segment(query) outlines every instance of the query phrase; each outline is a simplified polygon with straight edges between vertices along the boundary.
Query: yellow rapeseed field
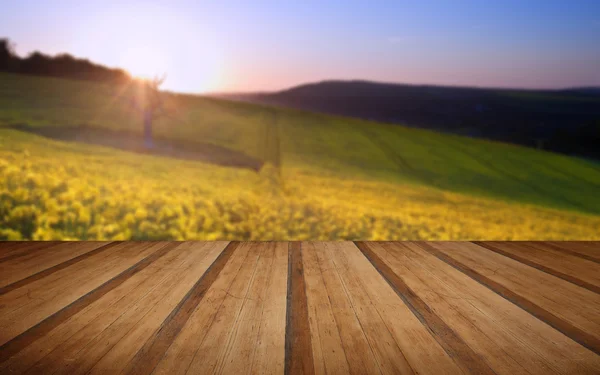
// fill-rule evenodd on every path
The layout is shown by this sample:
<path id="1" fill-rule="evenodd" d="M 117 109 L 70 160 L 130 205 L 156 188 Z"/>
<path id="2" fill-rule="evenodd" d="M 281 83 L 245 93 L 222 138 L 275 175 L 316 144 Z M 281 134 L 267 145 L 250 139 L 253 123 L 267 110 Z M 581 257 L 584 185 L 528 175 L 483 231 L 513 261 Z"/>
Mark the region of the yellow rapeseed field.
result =
<path id="1" fill-rule="evenodd" d="M 505 239 L 600 239 L 600 217 L 592 215 L 448 192 L 439 189 L 411 184 L 310 173 L 310 169 L 292 165 L 279 171 L 268 164 L 259 174 L 249 170 L 220 167 L 202 163 L 135 154 L 101 147 L 54 141 L 14 130 L 0 129 L 0 240 L 99 239 L 121 240 L 130 239 L 165 239 L 310 240 L 343 239 L 392 240 Z"/>

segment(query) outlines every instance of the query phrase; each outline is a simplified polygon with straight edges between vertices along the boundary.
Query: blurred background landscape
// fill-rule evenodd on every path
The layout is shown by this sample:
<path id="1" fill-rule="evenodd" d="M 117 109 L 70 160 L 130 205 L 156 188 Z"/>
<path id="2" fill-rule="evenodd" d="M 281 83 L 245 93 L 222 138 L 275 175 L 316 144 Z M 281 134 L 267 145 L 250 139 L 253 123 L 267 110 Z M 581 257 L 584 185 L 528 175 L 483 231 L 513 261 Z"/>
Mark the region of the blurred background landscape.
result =
<path id="1" fill-rule="evenodd" d="M 501 14 L 485 11 L 481 2 L 467 2 L 460 6 L 440 1 L 436 8 L 398 7 L 382 2 L 363 15 L 367 21 L 380 20 L 381 25 L 350 25 L 362 10 L 357 6 L 322 5 L 332 21 L 313 41 L 315 30 L 281 26 L 282 14 L 292 22 L 310 22 L 316 15 L 275 4 L 257 6 L 270 11 L 260 16 L 252 12 L 241 16 L 255 53 L 260 53 L 264 30 L 247 20 L 265 17 L 281 30 L 280 50 L 283 55 L 294 36 L 304 35 L 308 41 L 295 46 L 306 69 L 265 52 L 257 62 L 253 56 L 223 61 L 225 81 L 209 79 L 208 50 L 179 55 L 162 51 L 181 44 L 182 34 L 164 27 L 165 17 L 188 26 L 182 13 L 195 13 L 192 4 L 178 4 L 140 10 L 135 23 L 159 20 L 163 27 L 124 32 L 126 16 L 132 8 L 109 3 L 94 17 L 111 19 L 109 35 L 137 36 L 111 45 L 76 22 L 47 36 L 32 36 L 13 22 L 26 12 L 21 4 L 10 4 L 0 19 L 0 83 L 0 240 L 112 239 L 363 240 L 525 239 L 530 240 L 600 239 L 600 72 L 600 51 L 589 43 L 600 35 L 600 23 L 589 14 L 600 7 L 593 2 L 537 2 L 535 7 L 508 1 Z M 428 59 L 414 67 L 401 63 L 420 53 L 385 27 L 390 9 L 419 16 L 405 27 L 426 55 L 440 49 L 424 28 L 441 9 L 451 10 L 440 27 L 452 36 L 453 24 L 468 16 L 484 25 L 444 41 L 443 59 Z M 356 28 L 369 35 L 381 31 L 386 42 L 370 55 L 374 65 L 368 65 L 358 36 L 344 44 L 322 44 L 344 30 L 351 34 Z M 57 21 L 74 11 L 87 18 L 91 9 L 59 10 L 48 6 Z M 233 42 L 239 34 L 229 30 L 231 50 L 248 51 L 247 44 Z M 466 48 L 474 65 L 465 71 L 456 56 L 463 56 Z M 485 66 L 487 47 L 498 53 L 499 60 Z M 28 30 L 42 30 L 47 22 L 33 17 Z M 65 33 L 82 29 L 76 42 L 65 43 Z M 242 5 L 230 3 L 228 9 L 207 9 L 215 16 Z M 186 29 L 188 42 L 195 40 L 194 25 Z M 405 59 L 382 52 L 403 49 Z M 525 43 L 540 48 L 520 54 Z M 80 44 L 80 39 L 102 52 L 96 53 Z M 376 63 L 383 61 L 388 68 L 383 76 Z M 20 38 L 33 49 L 22 52 Z M 334 59 L 336 67 L 317 64 Z M 485 31 L 485 25 L 495 26 L 496 32 Z M 158 9 L 175 10 L 157 16 Z M 453 80 L 436 79 L 443 73 Z M 231 67 L 230 60 L 246 68 Z M 197 76 L 205 77 L 192 88 Z"/>

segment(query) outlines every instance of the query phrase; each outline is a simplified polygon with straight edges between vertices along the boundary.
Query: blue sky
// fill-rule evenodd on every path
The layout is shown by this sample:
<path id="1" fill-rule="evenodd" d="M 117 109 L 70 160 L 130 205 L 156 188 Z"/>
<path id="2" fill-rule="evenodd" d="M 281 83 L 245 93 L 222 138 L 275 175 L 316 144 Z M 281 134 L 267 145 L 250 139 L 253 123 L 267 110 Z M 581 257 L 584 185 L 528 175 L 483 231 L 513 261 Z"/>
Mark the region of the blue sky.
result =
<path id="1" fill-rule="evenodd" d="M 298 2 L 276 1 L 177 1 L 131 2 L 107 0 L 99 1 L 20 1 L 4 0 L 0 14 L 0 35 L 16 42 L 18 54 L 24 55 L 36 49 L 52 54 L 66 52 L 111 66 L 121 66 L 140 76 L 168 72 L 166 88 L 187 92 L 273 90 L 325 79 L 361 79 L 407 83 L 542 88 L 600 85 L 600 1 L 596 0 L 505 0 L 496 2 L 475 0 L 403 1 L 309 1 Z"/>

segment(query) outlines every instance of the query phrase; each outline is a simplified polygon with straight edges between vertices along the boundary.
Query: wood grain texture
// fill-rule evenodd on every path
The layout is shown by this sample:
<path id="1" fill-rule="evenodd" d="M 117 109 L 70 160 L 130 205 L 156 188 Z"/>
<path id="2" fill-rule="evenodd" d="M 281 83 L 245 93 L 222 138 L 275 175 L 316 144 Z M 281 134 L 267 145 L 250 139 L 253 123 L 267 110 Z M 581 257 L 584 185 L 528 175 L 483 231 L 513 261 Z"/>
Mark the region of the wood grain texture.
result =
<path id="1" fill-rule="evenodd" d="M 202 342 L 192 358 L 187 373 L 193 374 L 198 373 L 221 373 L 225 359 L 230 350 L 229 349 L 239 322 L 240 317 L 249 298 L 252 286 L 259 277 L 258 270 L 264 247 L 249 243 L 242 243 L 240 247 L 246 252 L 246 256 L 241 266 L 217 312 L 216 317 L 211 323 Z"/>
<path id="2" fill-rule="evenodd" d="M 282 374 L 285 370 L 285 345 L 287 314 L 287 295 L 289 264 L 288 258 L 289 254 L 288 243 L 284 242 L 277 242 L 273 244 L 274 248 L 272 268 L 273 270 L 266 291 L 263 301 L 263 309 L 260 321 L 259 333 L 256 342 L 252 343 L 255 347 L 253 360 L 251 368 L 251 374 Z"/>
<path id="3" fill-rule="evenodd" d="M 527 241 L 522 244 L 532 247 L 548 248 L 582 258 L 596 263 L 600 263 L 600 244 L 595 243 L 568 241 L 556 241 L 552 242 L 548 241 Z"/>
<path id="4" fill-rule="evenodd" d="M 369 244 L 365 242 L 356 242 L 357 246 L 386 280 L 398 295 L 412 311 L 415 315 L 433 334 L 436 339 L 444 349 L 456 362 L 459 367 L 464 371 L 468 373 L 483 374 L 494 374 L 494 372 L 481 357 L 474 352 L 440 317 L 436 315 L 414 291 L 406 285 L 404 281 L 371 249 Z"/>
<path id="5" fill-rule="evenodd" d="M 575 341 L 598 354 L 600 349 L 600 341 L 597 337 L 590 333 L 578 328 L 572 324 L 540 306 L 496 281 L 448 255 L 444 251 L 440 251 L 435 244 L 424 243 L 420 243 L 421 247 L 428 252 L 490 289 L 509 301 L 520 307 L 534 316 L 558 330 Z"/>
<path id="6" fill-rule="evenodd" d="M 148 340 L 154 336 L 167 316 L 181 300 L 199 278 L 213 263 L 226 246 L 226 242 L 216 242 L 204 243 L 190 242 L 185 248 L 180 247 L 176 250 L 185 254 L 180 264 L 171 268 L 169 273 L 165 276 L 161 284 L 136 304 L 134 316 L 138 316 L 144 305 L 148 305 L 147 299 L 153 298 L 158 302 L 143 317 L 133 324 L 127 332 L 93 367 L 87 374 L 95 374 L 116 373 L 125 367 Z"/>
<path id="7" fill-rule="evenodd" d="M 134 357 L 144 343 L 156 333 L 165 319 L 174 309 L 198 279 L 214 261 L 225 246 L 213 246 L 209 244 L 198 246 L 191 243 L 184 243 L 172 250 L 178 254 L 179 265 L 174 265 L 169 269 L 161 282 L 134 305 L 130 309 L 124 310 L 120 314 L 111 314 L 114 320 L 107 326 L 100 324 L 102 331 L 96 335 L 85 335 L 91 339 L 83 345 L 83 349 L 78 351 L 76 355 L 59 355 L 56 362 L 56 375 L 74 373 L 99 374 L 114 372 L 125 367 Z M 95 332 L 98 324 L 94 323 L 86 327 Z M 53 370 L 53 366 L 43 366 L 47 368 Z M 71 358 L 68 362 L 63 358 Z"/>
<path id="8" fill-rule="evenodd" d="M 126 243 L 111 248 L 64 269 L 0 296 L 0 343 L 2 344 L 23 332 L 100 286 L 166 245 L 171 245 L 167 242 L 148 242 L 144 243 Z"/>
<path id="9" fill-rule="evenodd" d="M 118 243 L 90 242 L 92 243 L 79 243 L 75 246 L 67 244 L 62 244 L 65 248 L 65 254 L 58 254 L 48 251 L 48 252 L 52 259 L 50 265 L 46 259 L 35 258 L 29 261 L 35 264 L 31 267 L 27 267 L 19 261 L 11 266 L 16 270 L 13 273 L 10 266 L 6 264 L 0 265 L 1 282 L 4 286 L 0 288 L 0 295 L 2 295 L 48 276 L 99 253 L 118 245 Z M 66 256 L 68 260 L 58 263 Z M 40 269 L 41 271 L 34 273 Z"/>
<path id="10" fill-rule="evenodd" d="M 113 277 L 81 297 L 46 318 L 38 323 L 0 346 L 0 364 L 6 360 L 57 327 L 64 322 L 81 311 L 92 303 L 96 301 L 109 292 L 117 287 L 131 277 L 145 268 L 153 262 L 166 254 L 169 250 L 177 245 L 177 243 L 166 243 L 149 255 L 117 275 Z"/>
<path id="11" fill-rule="evenodd" d="M 127 335 L 133 323 L 136 323 L 147 314 L 149 309 L 155 309 L 159 299 L 167 300 L 160 291 L 160 287 L 169 282 L 159 278 L 159 283 L 142 297 L 139 302 L 132 305 L 128 309 L 118 310 L 115 305 L 104 314 L 80 328 L 78 332 L 69 340 L 55 347 L 26 373 L 33 374 L 46 371 L 54 374 L 75 373 L 86 373 L 100 358 L 104 358 L 113 345 Z M 167 259 L 172 259 L 171 254 L 175 254 L 179 256 L 186 256 L 190 252 L 183 251 L 181 243 L 158 260 L 160 262 Z M 171 279 L 177 267 L 172 266 L 166 270 Z M 153 323 L 154 319 L 148 319 L 149 324 Z M 179 294 L 175 290 L 174 295 Z"/>
<path id="12" fill-rule="evenodd" d="M 500 375 L 599 374 L 600 295 L 593 290 L 598 280 L 598 242 L 489 242 L 502 251 L 494 251 L 471 242 L 193 242 L 140 242 L 112 243 L 95 242 L 0 243 L 0 374 L 100 374 L 111 373 L 166 374 L 340 374 L 495 374 Z"/>
<path id="13" fill-rule="evenodd" d="M 163 283 L 166 277 L 182 267 L 187 258 L 186 252 L 170 251 L 126 280 L 122 283 L 51 331 L 0 365 L 0 372 L 22 373 L 36 364 L 40 368 L 44 361 L 48 361 L 50 356 L 55 358 L 81 349 L 106 327 L 113 323 L 123 312 L 132 308 L 150 292 Z"/>
<path id="14" fill-rule="evenodd" d="M 147 374 L 151 373 L 162 358 L 173 341 L 205 295 L 207 291 L 223 269 L 240 243 L 232 242 L 227 245 L 215 261 L 197 281 L 185 296 L 164 321 L 160 328 L 153 337 L 149 339 L 139 351 L 123 372 L 129 374 Z"/>
<path id="15" fill-rule="evenodd" d="M 328 298 L 339 335 L 350 374 L 376 373 L 380 371 L 374 352 L 362 327 L 361 322 L 349 296 L 333 257 L 335 253 L 340 251 L 341 245 L 333 243 L 316 243 L 306 245 L 307 253 L 312 256 L 312 260 L 320 272 L 320 282 Z M 408 371 L 408 365 L 404 370 Z"/>
<path id="16" fill-rule="evenodd" d="M 309 331 L 310 333 L 316 374 L 339 373 L 351 373 L 351 367 L 344 346 L 344 342 L 334 312 L 335 308 L 323 280 L 323 273 L 318 261 L 314 244 L 304 243 L 302 247 L 302 257 L 307 298 Z"/>
<path id="17" fill-rule="evenodd" d="M 564 249 L 581 254 L 586 255 L 596 260 L 600 260 L 600 241 L 543 241 L 544 244 L 552 245 Z M 536 243 L 534 240 L 532 243 Z"/>
<path id="18" fill-rule="evenodd" d="M 213 323 L 220 318 L 220 312 L 226 298 L 231 295 L 232 287 L 248 260 L 249 246 L 244 243 L 240 243 L 204 297 L 201 305 L 194 310 L 178 336 L 174 340 L 163 357 L 154 369 L 153 374 L 185 374 L 199 351 L 200 347 L 207 338 L 208 332 Z"/>
<path id="19" fill-rule="evenodd" d="M 386 243 L 381 246 L 371 245 L 374 249 L 407 284 L 442 319 L 477 353 L 484 359 L 497 374 L 593 373 L 591 364 L 596 355 L 487 288 L 421 248 L 421 243 L 402 242 L 404 243 Z M 564 353 L 575 353 L 585 359 L 579 360 Z M 437 242 L 430 245 L 437 246 Z"/>
<path id="20" fill-rule="evenodd" d="M 59 243 L 59 241 L 51 241 L 29 242 L 20 242 L 10 241 L 4 242 L 0 241 L 0 264 L 4 262 L 13 260 L 26 255 L 31 254 L 39 250 L 43 251 Z"/>
<path id="21" fill-rule="evenodd" d="M 474 243 L 505 256 L 511 258 L 579 286 L 587 289 L 596 293 L 600 293 L 600 265 L 559 251 L 548 249 L 542 249 L 530 246 L 525 246 L 509 242 L 486 242 L 476 241 Z"/>
<path id="22" fill-rule="evenodd" d="M 348 266 L 351 277 L 355 279 L 359 287 L 364 291 L 364 295 L 378 314 L 384 325 L 392 336 L 402 355 L 391 358 L 390 362 L 399 369 L 389 373 L 409 372 L 402 359 L 403 356 L 413 372 L 420 374 L 451 374 L 462 373 L 460 368 L 439 343 L 429 329 L 415 316 L 411 310 L 398 296 L 396 292 L 356 246 L 353 244 L 344 248 L 343 254 Z M 384 341 L 382 345 L 388 344 Z"/>
<path id="23" fill-rule="evenodd" d="M 404 347 L 405 353 L 398 344 L 393 331 L 405 329 L 410 332 L 410 321 L 398 313 L 393 314 L 393 319 L 388 319 L 386 312 L 390 305 L 384 307 L 380 301 L 388 300 L 385 295 L 375 296 L 364 286 L 368 283 L 370 287 L 377 286 L 371 281 L 370 276 L 381 278 L 352 242 L 341 242 L 339 243 L 314 243 L 314 252 L 318 260 L 324 284 L 331 302 L 337 327 L 351 372 L 358 373 L 411 374 L 416 373 L 427 373 L 427 370 L 421 371 L 416 361 L 411 365 L 407 359 L 407 354 L 411 359 L 419 341 L 417 337 L 408 340 L 408 334 L 403 333 L 398 336 L 407 337 L 407 341 L 413 341 L 412 345 Z M 431 361 L 427 367 L 433 372 L 437 370 Z M 410 317 L 412 313 L 406 308 L 404 313 Z M 421 333 L 428 334 L 424 328 Z M 442 367 L 447 367 L 440 360 Z M 417 319 L 413 317 L 415 324 Z"/>
<path id="24" fill-rule="evenodd" d="M 595 337 L 600 339 L 600 320 L 597 315 L 600 310 L 600 295 L 556 277 L 474 244 L 458 242 L 430 243 L 429 245 L 458 261 L 482 275 L 512 291 L 562 320 Z"/>

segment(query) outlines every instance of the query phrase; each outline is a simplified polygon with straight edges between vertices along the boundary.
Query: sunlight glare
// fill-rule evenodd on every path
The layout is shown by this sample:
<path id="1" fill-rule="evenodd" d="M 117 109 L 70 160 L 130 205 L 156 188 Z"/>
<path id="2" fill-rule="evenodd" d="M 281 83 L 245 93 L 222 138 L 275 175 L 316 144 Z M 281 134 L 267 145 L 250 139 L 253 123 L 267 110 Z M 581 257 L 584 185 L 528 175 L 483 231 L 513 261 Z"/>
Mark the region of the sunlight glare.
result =
<path id="1" fill-rule="evenodd" d="M 156 76 L 161 76 L 169 71 L 166 55 L 157 50 L 146 46 L 129 48 L 122 58 L 121 66 L 134 76 L 140 78 L 152 78 Z"/>

